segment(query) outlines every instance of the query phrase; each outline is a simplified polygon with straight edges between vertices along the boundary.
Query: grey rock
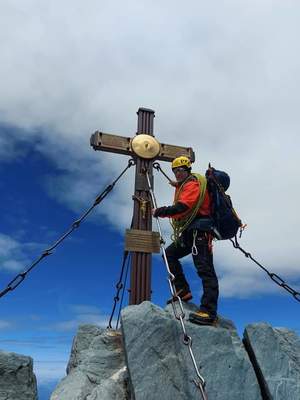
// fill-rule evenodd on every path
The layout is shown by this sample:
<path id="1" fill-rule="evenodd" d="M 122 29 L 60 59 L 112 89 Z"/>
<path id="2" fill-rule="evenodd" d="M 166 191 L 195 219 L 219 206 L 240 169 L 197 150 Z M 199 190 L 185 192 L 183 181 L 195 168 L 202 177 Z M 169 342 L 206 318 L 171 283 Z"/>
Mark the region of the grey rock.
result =
<path id="1" fill-rule="evenodd" d="M 50 398 L 50 400 L 82 400 L 87 398 L 87 397 L 92 391 L 94 387 L 93 383 L 91 382 L 86 374 L 79 370 L 73 370 L 64 378 L 62 380 L 55 389 Z"/>
<path id="2" fill-rule="evenodd" d="M 279 400 L 300 400 L 300 337 L 294 332 L 284 328 L 274 328 L 265 323 L 259 323 L 253 324 L 247 326 L 244 333 L 244 340 L 255 367 L 261 383 L 262 389 L 266 399 Z"/>
<path id="3" fill-rule="evenodd" d="M 111 376 L 110 378 L 103 381 L 103 383 L 98 386 L 92 391 L 91 395 L 87 397 L 87 400 L 112 400 L 129 399 L 130 397 L 127 386 L 128 386 L 128 378 L 127 369 L 124 365 L 124 367 Z"/>
<path id="4" fill-rule="evenodd" d="M 131 384 L 131 389 L 135 400 L 191 400 L 200 398 L 199 391 L 192 382 L 196 375 L 187 346 L 182 343 L 182 334 L 180 322 L 172 316 L 170 305 L 165 311 L 149 302 L 144 302 L 137 306 L 129 306 L 122 311 L 122 328 L 127 366 Z M 192 337 L 193 343 L 192 348 L 201 373 L 207 382 L 206 387 L 208 398 L 216 400 L 257 400 L 261 399 L 260 389 L 253 369 L 248 356 L 231 322 L 221 318 L 218 327 L 200 326 L 186 321 L 187 334 Z M 184 310 L 187 316 L 190 311 L 194 311 L 196 306 L 192 305 L 184 305 Z"/>
<path id="5" fill-rule="evenodd" d="M 125 367 L 121 333 L 113 330 L 105 330 L 89 325 L 82 325 L 79 329 L 76 337 L 73 342 L 71 355 L 67 370 L 68 374 L 59 384 L 51 395 L 51 400 L 84 400 L 96 398 L 97 393 L 96 389 L 101 387 L 102 393 L 113 381 L 118 386 L 116 376 L 119 371 Z M 126 399 L 124 380 L 121 381 L 119 393 L 124 392 L 122 397 L 118 399 Z M 101 400 L 111 400 L 103 395 Z"/>
<path id="6" fill-rule="evenodd" d="M 85 351 L 88 350 L 89 346 L 96 336 L 100 336 L 103 331 L 103 329 L 97 326 L 89 324 L 79 325 L 78 331 L 73 341 L 70 358 L 67 367 L 67 373 L 69 373 L 72 369 L 77 367 L 85 356 Z"/>
<path id="7" fill-rule="evenodd" d="M 33 372 L 33 361 L 31 357 L 21 355 L 14 353 L 0 351 L 0 400 L 37 400 L 37 389 L 36 378 Z"/>

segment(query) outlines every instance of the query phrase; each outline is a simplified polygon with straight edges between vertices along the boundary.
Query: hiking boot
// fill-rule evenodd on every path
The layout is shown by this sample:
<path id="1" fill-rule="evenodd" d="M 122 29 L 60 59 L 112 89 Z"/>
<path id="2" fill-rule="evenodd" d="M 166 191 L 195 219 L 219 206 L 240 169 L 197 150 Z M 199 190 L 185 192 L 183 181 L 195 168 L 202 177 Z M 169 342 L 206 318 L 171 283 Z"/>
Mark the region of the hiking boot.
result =
<path id="1" fill-rule="evenodd" d="M 187 302 L 192 299 L 193 296 L 192 296 L 191 292 L 187 291 L 184 291 L 182 288 L 175 293 L 176 296 L 180 297 L 180 298 L 183 302 Z M 173 300 L 174 301 L 178 301 L 177 297 L 173 297 L 169 299 L 168 299 L 166 303 L 167 304 L 171 304 Z"/>
<path id="2" fill-rule="evenodd" d="M 200 311 L 198 311 L 194 313 L 190 313 L 189 317 L 189 321 L 196 324 L 203 325 L 215 325 L 217 321 L 217 317 L 215 316 L 213 316 L 207 312 L 199 310 Z"/>

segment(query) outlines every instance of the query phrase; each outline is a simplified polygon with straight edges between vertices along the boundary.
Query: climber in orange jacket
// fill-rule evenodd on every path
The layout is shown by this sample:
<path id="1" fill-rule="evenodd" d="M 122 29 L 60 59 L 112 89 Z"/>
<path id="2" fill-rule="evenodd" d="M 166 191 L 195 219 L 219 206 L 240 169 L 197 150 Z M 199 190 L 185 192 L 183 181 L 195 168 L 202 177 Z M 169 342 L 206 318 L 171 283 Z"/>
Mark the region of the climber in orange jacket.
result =
<path id="1" fill-rule="evenodd" d="M 206 186 L 206 178 L 201 175 L 191 173 L 191 161 L 185 155 L 174 159 L 172 163 L 172 170 L 176 178 L 176 182 L 172 182 L 172 186 L 175 186 L 174 204 L 170 206 L 153 209 L 152 213 L 154 217 L 169 217 L 174 230 L 174 241 L 166 248 L 166 254 L 170 270 L 175 277 L 174 283 L 176 291 L 176 295 L 180 297 L 182 301 L 186 302 L 192 299 L 191 291 L 184 274 L 180 259 L 192 253 L 193 260 L 198 274 L 202 280 L 203 292 L 199 309 L 196 313 L 190 313 L 189 320 L 199 324 L 212 324 L 216 321 L 217 315 L 217 307 L 219 291 L 218 286 L 218 280 L 214 269 L 212 249 L 212 237 L 210 230 L 211 201 Z M 169 299 L 168 303 L 175 299 Z"/>

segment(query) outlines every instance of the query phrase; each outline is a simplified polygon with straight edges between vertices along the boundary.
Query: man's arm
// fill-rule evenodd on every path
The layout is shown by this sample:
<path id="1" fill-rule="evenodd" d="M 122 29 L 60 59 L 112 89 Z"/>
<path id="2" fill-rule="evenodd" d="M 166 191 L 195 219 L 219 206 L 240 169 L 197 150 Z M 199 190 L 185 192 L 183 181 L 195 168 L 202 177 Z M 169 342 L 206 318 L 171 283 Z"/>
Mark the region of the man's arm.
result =
<path id="1" fill-rule="evenodd" d="M 188 210 L 189 207 L 185 204 L 180 202 L 177 202 L 174 206 L 161 207 L 153 210 L 153 216 L 156 217 L 171 217 L 174 215 L 178 214 L 183 213 Z"/>

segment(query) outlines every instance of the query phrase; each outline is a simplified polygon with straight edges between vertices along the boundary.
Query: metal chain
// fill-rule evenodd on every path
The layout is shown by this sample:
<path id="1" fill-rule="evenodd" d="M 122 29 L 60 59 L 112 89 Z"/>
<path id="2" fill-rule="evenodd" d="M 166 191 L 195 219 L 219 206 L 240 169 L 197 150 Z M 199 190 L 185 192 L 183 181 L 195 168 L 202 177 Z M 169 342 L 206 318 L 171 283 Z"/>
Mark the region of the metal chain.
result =
<path id="1" fill-rule="evenodd" d="M 118 283 L 116 285 L 116 293 L 114 297 L 114 303 L 110 317 L 107 328 L 109 329 L 113 329 L 112 326 L 112 322 L 116 307 L 120 299 L 119 295 L 121 290 L 123 289 L 126 283 L 125 281 L 123 285 L 123 278 L 125 267 L 126 261 L 129 254 L 129 252 L 128 251 L 124 251 L 123 255 L 123 259 L 120 276 Z M 125 280 L 127 277 L 128 267 L 128 263 L 125 275 Z M 122 298 L 123 300 L 123 296 L 122 294 Z M 117 320 L 117 324 L 118 326 L 118 322 Z M 117 330 L 117 325 L 116 328 Z"/>
<path id="2" fill-rule="evenodd" d="M 174 183 L 173 182 L 168 176 L 162 169 L 160 166 L 161 165 L 157 162 L 156 162 L 154 163 L 153 164 L 153 168 L 160 172 L 167 178 L 170 183 Z"/>
<path id="3" fill-rule="evenodd" d="M 125 291 L 127 280 L 128 273 L 129 271 L 129 267 L 131 259 L 132 253 L 130 253 L 127 264 L 125 272 L 125 275 L 123 287 L 120 304 L 118 312 L 118 315 L 116 325 L 116 330 L 118 329 L 120 320 L 121 313 L 122 307 Z"/>
<path id="4" fill-rule="evenodd" d="M 135 161 L 132 159 L 130 159 L 127 166 L 115 180 L 103 190 L 103 192 L 98 195 L 94 201 L 93 205 L 78 219 L 72 223 L 71 228 L 65 233 L 49 248 L 44 250 L 40 256 L 31 264 L 29 268 L 22 272 L 17 275 L 13 280 L 9 282 L 6 288 L 0 292 L 0 298 L 7 294 L 8 292 L 16 289 L 23 281 L 29 272 L 42 260 L 46 257 L 51 255 L 53 250 L 61 244 L 73 231 L 79 227 L 81 223 L 90 213 L 110 192 L 114 187 L 114 186 L 123 175 L 131 166 L 135 165 Z"/>
<path id="5" fill-rule="evenodd" d="M 246 257 L 247 258 L 249 258 L 268 274 L 269 277 L 279 286 L 283 288 L 288 292 L 293 295 L 294 299 L 300 302 L 300 293 L 295 290 L 288 285 L 281 277 L 274 273 L 270 272 L 261 264 L 255 259 L 254 259 L 250 253 L 246 251 L 240 246 L 236 237 L 235 236 L 235 240 L 231 239 L 230 240 L 234 248 L 235 248 L 241 251 Z"/>
<path id="6" fill-rule="evenodd" d="M 171 273 L 168 262 L 166 254 L 165 246 L 165 242 L 163 238 L 162 233 L 161 227 L 158 218 L 155 217 L 160 237 L 160 245 L 162 252 L 164 261 L 167 269 L 168 275 L 168 281 L 170 289 L 172 296 L 172 305 L 175 318 L 179 321 L 182 329 L 183 335 L 183 343 L 188 346 L 188 348 L 194 369 L 199 380 L 195 379 L 193 381 L 200 392 L 203 400 L 208 400 L 207 395 L 205 391 L 205 380 L 201 375 L 197 366 L 194 354 L 192 348 L 192 338 L 187 333 L 186 328 L 184 322 L 185 315 L 181 299 L 176 293 L 176 289 L 174 284 L 175 276 Z M 146 175 L 151 196 L 151 198 L 154 208 L 157 208 L 157 204 L 156 199 L 154 193 L 152 189 L 148 171 L 146 171 Z"/>
<path id="7" fill-rule="evenodd" d="M 295 290 L 288 285 L 281 277 L 274 273 L 270 272 L 262 265 L 256 260 L 254 259 L 250 253 L 246 251 L 240 246 L 236 237 L 234 238 L 236 239 L 228 239 L 232 242 L 233 247 L 241 251 L 246 257 L 251 259 L 254 262 L 262 269 L 266 272 L 271 279 L 279 286 L 285 289 L 288 293 L 292 294 L 295 299 L 299 302 L 300 302 L 300 293 Z M 171 181 L 169 177 L 165 174 L 161 168 L 159 163 L 155 163 L 155 168 L 153 164 L 154 168 L 163 173 L 164 176 L 170 181 Z M 221 192 L 222 191 L 222 187 L 220 187 Z M 215 183 L 218 184 L 217 180 Z"/>
<path id="8" fill-rule="evenodd" d="M 118 283 L 116 285 L 116 293 L 114 297 L 114 302 L 107 329 L 113 329 L 112 326 L 112 322 L 116 307 L 120 299 L 119 295 L 121 290 L 123 289 L 123 291 L 121 297 L 121 302 L 119 310 L 118 315 L 116 326 L 116 330 L 118 327 L 120 316 L 121 309 L 123 301 L 125 287 L 126 285 L 128 271 L 129 265 L 129 259 L 126 267 L 124 284 L 123 282 L 123 278 L 125 266 L 126 261 L 129 254 L 129 252 L 125 250 L 123 254 L 123 259 L 120 276 Z M 130 229 L 132 229 L 133 225 L 133 218 L 132 216 L 131 226 L 130 224 Z"/>

